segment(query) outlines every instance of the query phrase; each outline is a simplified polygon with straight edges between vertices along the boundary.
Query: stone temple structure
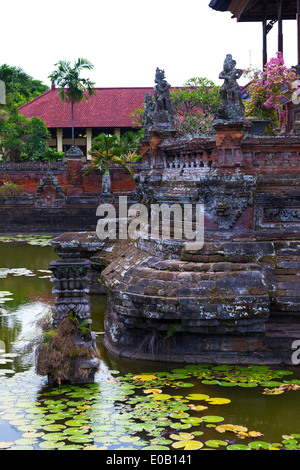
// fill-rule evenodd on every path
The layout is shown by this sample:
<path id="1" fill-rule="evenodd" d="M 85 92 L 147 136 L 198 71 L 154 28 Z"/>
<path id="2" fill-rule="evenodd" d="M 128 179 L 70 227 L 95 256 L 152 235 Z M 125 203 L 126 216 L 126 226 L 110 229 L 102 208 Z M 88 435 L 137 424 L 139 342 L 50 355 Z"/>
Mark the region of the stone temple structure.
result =
<path id="1" fill-rule="evenodd" d="M 90 291 L 107 293 L 107 309 L 105 317 L 105 344 L 111 353 L 133 358 L 180 362 L 195 362 L 291 364 L 294 341 L 300 339 L 300 178 L 300 141 L 297 135 L 266 136 L 253 134 L 250 119 L 245 119 L 236 81 L 240 74 L 229 54 L 224 61 L 222 96 L 223 103 L 214 125 L 215 133 L 186 139 L 176 137 L 173 126 L 173 118 L 164 73 L 158 69 L 151 108 L 153 115 L 146 118 L 150 124 L 141 143 L 141 166 L 135 177 L 136 189 L 136 202 L 147 208 L 149 215 L 153 207 L 170 208 L 171 231 L 169 236 L 164 237 L 153 231 L 149 216 L 148 234 L 136 238 L 128 237 L 100 240 L 95 232 L 66 233 L 53 240 L 53 247 L 64 259 L 77 257 L 90 259 L 94 276 Z M 197 207 L 204 207 L 204 244 L 191 245 L 185 231 L 178 237 L 178 209 L 191 206 L 194 217 Z M 132 207 L 127 218 L 120 214 L 116 222 L 117 229 L 123 224 L 129 227 L 134 219 Z M 197 219 L 193 218 L 190 229 L 197 230 Z M 161 221 L 161 229 L 168 213 L 164 212 Z"/>

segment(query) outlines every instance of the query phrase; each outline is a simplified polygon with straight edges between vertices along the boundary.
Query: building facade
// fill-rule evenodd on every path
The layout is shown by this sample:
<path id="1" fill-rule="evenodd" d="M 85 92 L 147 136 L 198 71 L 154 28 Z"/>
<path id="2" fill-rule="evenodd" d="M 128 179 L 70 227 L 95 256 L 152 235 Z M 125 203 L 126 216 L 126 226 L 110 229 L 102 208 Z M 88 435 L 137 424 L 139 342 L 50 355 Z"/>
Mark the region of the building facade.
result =
<path id="1" fill-rule="evenodd" d="M 75 145 L 78 146 L 86 157 L 91 147 L 93 138 L 103 132 L 110 134 L 116 134 L 121 135 L 125 132 L 133 129 L 133 120 L 131 114 L 137 109 L 142 107 L 145 99 L 146 92 L 153 93 L 153 88 L 139 87 L 141 88 L 96 88 L 96 94 L 87 101 L 74 104 Z M 58 90 L 53 84 L 51 89 L 29 102 L 19 108 L 20 113 L 27 118 L 38 117 L 44 121 L 51 134 L 51 138 L 48 143 L 52 147 L 65 152 L 71 147 L 72 141 L 71 133 L 72 129 L 71 111 L 71 107 L 70 103 L 62 102 L 58 95 Z"/>

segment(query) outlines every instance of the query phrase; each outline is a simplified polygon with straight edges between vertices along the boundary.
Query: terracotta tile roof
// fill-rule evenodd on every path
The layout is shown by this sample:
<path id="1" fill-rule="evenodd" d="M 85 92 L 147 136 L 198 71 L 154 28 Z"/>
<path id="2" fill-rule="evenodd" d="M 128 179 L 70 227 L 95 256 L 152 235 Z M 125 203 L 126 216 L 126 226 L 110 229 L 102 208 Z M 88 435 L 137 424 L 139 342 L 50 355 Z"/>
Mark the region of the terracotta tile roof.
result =
<path id="1" fill-rule="evenodd" d="M 143 87 L 139 88 L 96 88 L 96 95 L 90 98 L 90 102 L 82 101 L 74 105 L 74 127 L 132 127 L 132 119 L 129 115 L 135 110 L 143 105 L 146 91 L 150 92 L 153 96 L 153 88 L 148 88 Z M 71 107 L 70 103 L 62 102 L 58 96 L 57 90 L 53 88 L 19 108 L 20 113 L 27 118 L 38 117 L 45 122 L 48 128 L 65 127 L 71 127 Z"/>

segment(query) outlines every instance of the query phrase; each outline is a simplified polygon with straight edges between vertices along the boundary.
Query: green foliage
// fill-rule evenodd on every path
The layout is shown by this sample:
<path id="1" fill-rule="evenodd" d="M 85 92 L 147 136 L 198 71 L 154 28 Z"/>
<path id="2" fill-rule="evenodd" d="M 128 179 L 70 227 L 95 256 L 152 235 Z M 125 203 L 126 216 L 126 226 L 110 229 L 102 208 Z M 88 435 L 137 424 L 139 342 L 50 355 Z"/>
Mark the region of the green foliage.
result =
<path id="1" fill-rule="evenodd" d="M 48 90 L 48 86 L 44 85 L 41 81 L 34 79 L 22 70 L 22 68 L 14 66 L 10 66 L 4 63 L 0 68 L 0 80 L 5 82 L 6 89 L 6 93 L 7 109 L 17 108 L 38 96 Z"/>
<path id="2" fill-rule="evenodd" d="M 48 77 L 58 85 L 58 94 L 61 100 L 71 103 L 72 129 L 72 146 L 74 147 L 75 143 L 74 130 L 74 104 L 84 100 L 89 101 L 89 97 L 95 95 L 94 85 L 95 84 L 88 79 L 80 77 L 81 72 L 84 70 L 90 70 L 94 67 L 87 59 L 79 58 L 72 67 L 69 61 L 62 60 L 55 64 L 58 68 Z"/>
<path id="3" fill-rule="evenodd" d="M 83 379 L 88 375 L 90 371 L 79 367 L 76 358 L 89 359 L 95 357 L 96 351 L 89 351 L 85 346 L 78 344 L 74 340 L 77 334 L 84 335 L 90 335 L 90 330 L 85 321 L 82 325 L 72 311 L 67 316 L 61 320 L 57 326 L 53 326 L 49 319 L 43 323 L 42 338 L 37 347 L 36 352 L 38 359 L 36 366 L 36 372 L 40 375 L 51 375 L 54 379 L 61 380 L 68 380 L 71 375 Z"/>
<path id="4" fill-rule="evenodd" d="M 166 333 L 165 339 L 169 339 L 170 338 L 175 334 L 177 329 L 181 326 L 180 323 L 173 323 L 175 324 L 171 324 Z"/>
<path id="5" fill-rule="evenodd" d="M 209 133 L 213 131 L 213 127 L 212 126 L 214 117 L 221 103 L 221 100 L 219 94 L 219 88 L 211 81 L 205 78 L 197 77 L 186 81 L 183 87 L 173 89 L 171 92 L 175 115 L 175 126 L 179 134 L 184 135 L 192 135 L 204 133 Z"/>
<path id="6" fill-rule="evenodd" d="M 93 139 L 92 147 L 89 153 L 92 157 L 91 162 L 88 166 L 84 176 L 90 175 L 97 169 L 102 170 L 108 174 L 111 164 L 115 164 L 119 165 L 128 171 L 131 175 L 132 179 L 134 178 L 134 174 L 127 162 L 138 161 L 140 157 L 137 152 L 142 132 L 136 132 L 131 131 L 124 133 L 121 138 L 117 134 L 111 135 L 107 135 L 103 133 Z"/>
<path id="7" fill-rule="evenodd" d="M 51 148 L 46 145 L 44 150 L 39 151 L 39 148 L 34 151 L 29 152 L 25 152 L 20 155 L 20 160 L 30 162 L 28 161 L 37 162 L 53 162 L 61 160 L 63 160 L 64 156 L 65 156 L 64 152 L 59 152 L 55 149 Z"/>
<path id="8" fill-rule="evenodd" d="M 94 88 L 94 84 L 88 79 L 80 77 L 81 72 L 86 69 L 90 70 L 94 67 L 87 59 L 79 58 L 74 64 L 73 69 L 69 61 L 62 60 L 54 65 L 58 68 L 48 77 L 56 83 L 59 89 L 58 93 L 62 101 L 65 101 L 73 103 L 77 103 L 83 100 L 89 101 L 85 92 L 87 91 L 88 96 L 93 96 L 95 93 Z"/>
<path id="9" fill-rule="evenodd" d="M 174 110 L 174 115 L 175 127 L 179 135 L 186 136 L 204 133 L 211 133 L 213 130 L 213 120 L 220 105 L 221 101 L 219 94 L 219 87 L 206 78 L 196 77 L 186 81 L 182 87 L 173 88 L 170 92 Z M 133 126 L 138 127 L 143 126 L 144 103 L 143 107 L 136 109 L 131 115 Z"/>
<path id="10" fill-rule="evenodd" d="M 64 154 L 50 148 L 46 141 L 50 136 L 49 132 L 45 124 L 40 118 L 34 117 L 27 119 L 16 110 L 11 113 L 7 119 L 0 123 L 0 140 L 1 138 L 0 151 L 2 154 L 2 160 L 7 161 L 55 161 L 64 157 Z"/>
<path id="11" fill-rule="evenodd" d="M 5 175 L 5 179 L 4 180 L 0 186 L 0 197 L 6 197 L 8 196 L 13 197 L 20 193 L 23 189 L 23 185 L 19 185 L 15 183 L 10 181 L 7 179 L 7 175 Z"/>

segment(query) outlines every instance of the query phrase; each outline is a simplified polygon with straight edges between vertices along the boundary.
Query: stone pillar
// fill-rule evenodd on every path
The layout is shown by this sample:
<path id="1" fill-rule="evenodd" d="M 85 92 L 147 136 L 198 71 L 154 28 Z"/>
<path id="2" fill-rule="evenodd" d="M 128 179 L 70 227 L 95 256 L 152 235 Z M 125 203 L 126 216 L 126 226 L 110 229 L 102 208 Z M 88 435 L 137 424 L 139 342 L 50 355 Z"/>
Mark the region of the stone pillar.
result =
<path id="1" fill-rule="evenodd" d="M 220 167 L 224 168 L 229 167 L 236 167 L 242 165 L 242 151 L 241 147 L 245 132 L 251 124 L 251 123 L 245 120 L 237 121 L 232 121 L 231 120 L 218 122 L 214 127 L 216 131 L 216 136 L 215 140 L 216 144 L 215 153 L 216 160 L 214 164 L 215 167 Z"/>
<path id="2" fill-rule="evenodd" d="M 62 152 L 63 150 L 63 129 L 61 128 L 57 128 L 56 134 L 57 144 L 57 151 Z"/>
<path id="3" fill-rule="evenodd" d="M 121 135 L 121 129 L 119 128 L 115 128 L 114 131 L 114 133 L 120 137 Z"/>
<path id="4" fill-rule="evenodd" d="M 91 149 L 92 143 L 92 129 L 90 128 L 86 128 L 86 152 L 87 158 L 91 158 L 90 157 L 88 154 L 89 150 Z"/>
<path id="5" fill-rule="evenodd" d="M 56 296 L 52 311 L 52 330 L 57 332 L 51 336 L 55 339 L 48 346 L 41 348 L 37 363 L 38 365 L 37 371 L 43 370 L 47 372 L 49 383 L 90 383 L 94 381 L 94 375 L 99 365 L 98 353 L 95 344 L 95 339 L 90 327 L 91 321 L 91 307 L 89 295 L 89 279 L 88 274 L 91 264 L 89 260 L 83 259 L 71 259 L 55 260 L 50 263 L 49 268 L 53 273 L 51 280 L 54 285 L 53 292 Z"/>

